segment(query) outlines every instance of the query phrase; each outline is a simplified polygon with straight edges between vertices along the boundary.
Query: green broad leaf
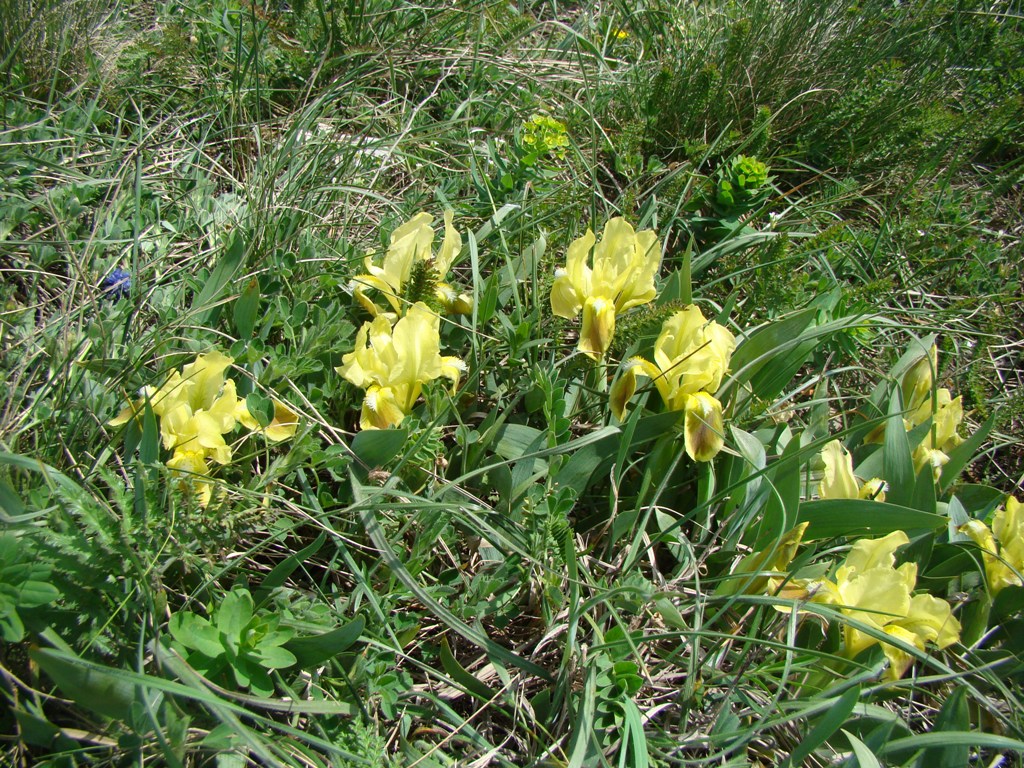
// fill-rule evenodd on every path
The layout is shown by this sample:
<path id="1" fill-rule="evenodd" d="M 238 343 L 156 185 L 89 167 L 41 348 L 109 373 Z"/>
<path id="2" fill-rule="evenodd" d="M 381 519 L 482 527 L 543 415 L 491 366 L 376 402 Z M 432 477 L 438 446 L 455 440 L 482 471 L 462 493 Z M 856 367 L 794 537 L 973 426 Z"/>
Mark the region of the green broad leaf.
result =
<path id="1" fill-rule="evenodd" d="M 592 662 L 588 667 L 581 694 L 577 693 L 574 699 L 574 726 L 569 745 L 569 760 L 567 768 L 581 768 L 585 766 L 598 764 L 596 759 L 588 760 L 592 755 L 592 747 L 595 730 L 595 719 L 597 703 L 597 678 L 598 670 Z"/>
<path id="2" fill-rule="evenodd" d="M 745 461 L 745 469 L 749 474 L 754 476 L 746 482 L 744 492 L 748 498 L 754 498 L 760 486 L 763 478 L 758 474 L 766 467 L 766 454 L 764 446 L 758 438 L 751 434 L 731 425 L 731 433 L 736 447 L 740 455 Z"/>
<path id="3" fill-rule="evenodd" d="M 204 618 L 189 612 L 183 612 L 172 615 L 168 622 L 168 631 L 176 641 L 186 648 L 194 650 L 210 658 L 216 658 L 224 654 L 226 650 L 221 641 L 218 631 Z"/>
<path id="4" fill-rule="evenodd" d="M 242 688 L 248 688 L 252 684 L 252 680 L 254 676 L 266 675 L 265 671 L 257 664 L 249 662 L 246 657 L 240 657 L 232 660 L 230 668 L 237 685 Z M 257 693 L 254 688 L 254 693 Z"/>
<path id="5" fill-rule="evenodd" d="M 525 425 L 505 423 L 496 430 L 493 452 L 500 457 L 509 461 L 518 460 L 528 453 L 535 452 L 542 446 L 546 445 L 546 432 Z M 532 471 L 537 472 L 543 471 L 546 465 L 542 460 L 535 459 L 532 465 Z"/>
<path id="6" fill-rule="evenodd" d="M 885 743 L 889 741 L 896 724 L 895 720 L 888 720 L 881 723 L 867 733 L 862 743 L 865 745 L 873 757 Z M 855 752 L 843 763 L 842 768 L 859 768 L 858 758 Z"/>
<path id="7" fill-rule="evenodd" d="M 194 315 L 194 322 L 200 325 L 209 325 L 216 320 L 220 307 L 218 303 L 227 287 L 242 265 L 245 249 L 245 244 L 241 235 L 236 232 L 230 243 L 206 280 L 201 291 L 194 297 L 188 314 Z"/>
<path id="8" fill-rule="evenodd" d="M 25 636 L 25 628 L 20 616 L 17 614 L 17 607 L 12 600 L 3 595 L 0 595 L 0 639 L 10 643 L 16 643 L 21 641 Z"/>
<path id="9" fill-rule="evenodd" d="M 1012 585 L 1002 588 L 992 601 L 992 615 L 997 620 L 1007 619 L 1024 614 L 1024 587 Z"/>
<path id="10" fill-rule="evenodd" d="M 217 611 L 216 618 L 216 625 L 219 632 L 228 640 L 238 641 L 253 618 L 254 612 L 254 602 L 248 590 L 241 588 L 236 588 L 226 595 Z"/>
<path id="11" fill-rule="evenodd" d="M 444 670 L 454 681 L 471 695 L 483 703 L 491 702 L 497 696 L 497 692 L 464 668 L 453 655 L 446 637 L 442 639 L 440 650 L 440 659 Z"/>
<path id="12" fill-rule="evenodd" d="M 0 452 L 0 464 L 4 464 L 31 472 L 40 473 L 46 481 L 54 483 L 77 495 L 82 493 L 82 487 L 71 478 L 36 459 L 31 459 L 25 456 Z"/>
<path id="13" fill-rule="evenodd" d="M 814 726 L 801 740 L 788 759 L 783 765 L 787 767 L 792 766 L 802 766 L 812 753 L 832 737 L 850 717 L 860 698 L 861 690 L 859 686 L 853 686 L 835 699 L 833 703 L 821 718 Z"/>
<path id="14" fill-rule="evenodd" d="M 758 550 L 764 549 L 786 531 L 790 530 L 796 525 L 799 513 L 801 484 L 801 465 L 799 459 L 801 448 L 800 439 L 791 439 L 784 450 L 781 458 L 775 465 L 769 476 L 773 491 L 768 496 L 763 515 L 758 525 L 750 528 L 757 531 L 753 549 Z"/>
<path id="15" fill-rule="evenodd" d="M 915 482 L 913 496 L 908 506 L 925 511 L 931 511 L 936 510 L 937 506 L 936 485 L 932 471 L 930 466 L 926 466 L 918 475 Z"/>
<path id="16" fill-rule="evenodd" d="M 966 534 L 962 533 L 959 529 L 970 521 L 970 517 L 959 499 L 955 495 L 950 497 L 949 501 L 946 505 L 946 513 L 949 521 L 947 528 L 948 539 L 950 543 L 959 542 L 966 542 L 972 540 Z"/>
<path id="17" fill-rule="evenodd" d="M 160 435 L 158 423 L 150 402 L 147 398 L 143 408 L 142 419 L 142 432 L 139 447 L 139 459 L 143 465 L 152 465 L 158 461 L 160 449 Z"/>
<path id="18" fill-rule="evenodd" d="M 275 407 L 272 399 L 260 392 L 252 392 L 245 397 L 246 408 L 251 416 L 258 422 L 261 427 L 267 427 L 273 420 L 275 413 Z"/>
<path id="19" fill-rule="evenodd" d="M 260 584 L 260 592 L 267 592 L 282 586 L 296 569 L 316 554 L 326 541 L 326 533 L 321 533 L 313 542 L 301 550 L 290 555 L 276 565 Z"/>
<path id="20" fill-rule="evenodd" d="M 270 669 L 282 669 L 290 667 L 296 664 L 297 660 L 296 656 L 285 648 L 278 645 L 260 645 L 253 654 L 261 666 Z"/>
<path id="21" fill-rule="evenodd" d="M 945 701 L 931 729 L 931 733 L 940 733 L 945 731 L 966 732 L 970 730 L 970 716 L 965 688 L 957 686 Z M 965 744 L 954 744 L 949 746 L 935 747 L 924 750 L 917 760 L 916 768 L 959 768 L 970 764 L 970 746 Z"/>
<path id="22" fill-rule="evenodd" d="M 992 430 L 995 424 L 996 417 L 994 413 L 977 431 L 949 453 L 949 461 L 943 466 L 939 484 L 943 493 L 950 488 L 966 465 L 972 460 Z"/>
<path id="23" fill-rule="evenodd" d="M 408 439 L 408 431 L 401 429 L 387 429 L 385 430 L 366 430 L 358 432 L 352 442 L 352 452 L 367 467 L 371 469 L 385 466 L 395 458 L 406 444 Z"/>
<path id="24" fill-rule="evenodd" d="M 1002 736 L 977 731 L 963 732 L 944 731 L 913 735 L 893 740 L 889 742 L 880 749 L 878 756 L 893 761 L 898 760 L 897 756 L 923 749 L 934 747 L 950 748 L 959 745 L 977 748 L 987 748 L 995 750 L 1003 750 L 1024 751 L 1024 741 Z"/>
<path id="25" fill-rule="evenodd" d="M 50 604 L 57 600 L 61 593 L 55 586 L 47 582 L 29 580 L 22 583 L 18 591 L 17 603 L 19 607 L 31 608 Z"/>
<path id="26" fill-rule="evenodd" d="M 18 736 L 25 744 L 62 751 L 69 751 L 80 746 L 75 742 L 64 736 L 62 730 L 45 719 L 41 713 L 29 712 L 16 705 L 12 711 L 18 725 Z M 27 703 L 23 706 L 31 706 Z"/>
<path id="27" fill-rule="evenodd" d="M 237 334 L 240 339 L 247 339 L 251 337 L 259 311 L 260 301 L 260 291 L 258 279 L 252 278 L 248 282 L 234 303 L 233 318 Z"/>
<path id="28" fill-rule="evenodd" d="M 804 536 L 804 540 L 863 535 L 881 536 L 896 530 L 939 530 L 947 525 L 947 516 L 873 500 L 820 499 L 801 503 L 796 523 L 808 522 L 809 526 Z"/>
<path id="29" fill-rule="evenodd" d="M 96 664 L 83 663 L 79 658 L 69 653 L 43 648 L 31 648 L 28 653 L 34 662 L 52 679 L 65 695 L 87 710 L 112 719 L 126 721 L 131 715 L 132 704 L 144 698 L 154 700 L 153 693 L 124 679 L 113 671 Z"/>
<path id="30" fill-rule="evenodd" d="M 769 323 L 757 329 L 740 343 L 731 358 L 730 367 L 734 372 L 726 386 L 738 387 L 749 381 L 764 368 L 772 363 L 775 357 L 775 353 L 800 336 L 814 320 L 817 315 L 817 310 L 812 308 L 803 310 L 781 320 Z"/>
<path id="31" fill-rule="evenodd" d="M 900 506 L 911 506 L 914 495 L 916 477 L 909 442 L 903 421 L 903 409 L 898 388 L 893 393 L 890 400 L 887 425 L 885 431 L 883 465 L 883 478 L 888 484 L 886 499 L 888 503 Z"/>
<path id="32" fill-rule="evenodd" d="M 841 730 L 848 740 L 849 740 L 858 768 L 881 768 L 879 761 L 870 748 L 863 742 L 855 736 L 846 730 Z"/>
<path id="33" fill-rule="evenodd" d="M 629 756 L 625 764 L 635 768 L 647 768 L 649 764 L 649 758 L 642 716 L 639 709 L 632 699 L 625 699 L 620 704 L 623 717 L 623 739 L 622 750 Z"/>
<path id="34" fill-rule="evenodd" d="M 6 525 L 14 524 L 32 519 L 38 514 L 25 515 L 26 508 L 21 498 L 5 480 L 0 479 L 0 521 Z"/>
<path id="35" fill-rule="evenodd" d="M 308 669 L 336 656 L 352 647 L 358 640 L 365 626 L 365 620 L 360 615 L 341 627 L 319 635 L 294 638 L 285 643 L 284 647 L 294 655 L 299 666 L 304 669 Z"/>
<path id="36" fill-rule="evenodd" d="M 622 467 L 633 452 L 664 435 L 679 421 L 680 413 L 668 411 L 663 413 L 641 416 L 635 424 L 628 420 L 623 432 L 609 433 L 601 440 L 579 448 L 562 464 L 554 478 L 558 485 L 575 489 L 581 492 L 589 486 L 591 477 L 605 463 L 617 457 L 616 464 Z"/>

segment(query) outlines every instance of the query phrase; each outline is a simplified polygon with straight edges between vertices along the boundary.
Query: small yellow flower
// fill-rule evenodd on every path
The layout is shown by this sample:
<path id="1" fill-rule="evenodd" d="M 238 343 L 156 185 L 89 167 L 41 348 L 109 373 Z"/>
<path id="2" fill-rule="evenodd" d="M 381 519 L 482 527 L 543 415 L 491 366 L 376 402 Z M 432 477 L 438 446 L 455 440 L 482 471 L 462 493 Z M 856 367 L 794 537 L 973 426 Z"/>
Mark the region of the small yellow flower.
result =
<path id="1" fill-rule="evenodd" d="M 852 462 L 852 457 L 838 439 L 827 443 L 821 452 L 824 469 L 823 477 L 819 485 L 819 496 L 823 499 L 873 499 L 879 501 L 885 501 L 886 484 L 880 478 L 873 478 L 862 486 L 855 477 Z"/>
<path id="2" fill-rule="evenodd" d="M 960 528 L 981 548 L 990 595 L 994 596 L 1007 586 L 1019 586 L 1023 584 L 1021 576 L 1024 571 L 1024 504 L 1017 501 L 1015 497 L 1009 495 L 1003 508 L 997 511 L 992 521 L 992 529 L 979 520 L 972 520 Z"/>
<path id="3" fill-rule="evenodd" d="M 912 595 L 917 576 L 917 565 L 909 562 L 895 568 L 895 551 L 910 542 L 904 531 L 895 531 L 882 538 L 873 540 L 861 539 L 854 544 L 842 566 L 837 569 L 834 582 L 826 580 L 819 583 L 811 600 L 837 606 L 843 614 L 862 624 L 910 644 L 924 651 L 928 642 L 942 650 L 958 640 L 961 628 L 947 602 L 926 594 Z M 851 624 L 844 628 L 844 653 L 849 658 L 853 658 L 879 640 Z M 883 643 L 883 651 L 889 661 L 888 679 L 900 679 L 912 662 L 912 657 L 891 643 Z"/>
<path id="4" fill-rule="evenodd" d="M 199 355 L 179 372 L 174 370 L 161 387 L 145 387 L 141 398 L 127 407 L 109 423 L 115 427 L 141 415 L 147 401 L 158 419 L 163 448 L 174 452 L 165 464 L 177 474 L 189 475 L 201 507 L 210 502 L 212 484 L 204 478 L 210 474 L 210 461 L 223 465 L 232 461 L 232 451 L 224 436 L 234 430 L 239 422 L 253 430 L 260 426 L 247 410 L 244 399 L 238 398 L 234 381 L 225 375 L 234 359 L 216 351 Z M 268 439 L 275 441 L 286 439 L 294 434 L 298 419 L 290 409 L 275 401 L 275 419 L 263 432 Z"/>
<path id="5" fill-rule="evenodd" d="M 591 230 L 570 245 L 567 252 L 566 266 L 557 270 L 550 298 L 552 311 L 557 316 L 573 320 L 582 310 L 583 318 L 578 349 L 595 360 L 600 360 L 610 345 L 614 335 L 616 316 L 633 307 L 650 302 L 656 295 L 654 280 L 662 261 L 661 244 L 653 230 L 636 231 L 621 216 L 608 221 L 599 244 Z"/>
<path id="6" fill-rule="evenodd" d="M 940 388 L 936 393 L 934 408 L 930 395 L 909 417 L 909 429 L 917 426 L 932 418 L 932 426 L 928 433 L 914 451 L 913 456 L 915 472 L 920 473 L 923 468 L 930 465 L 937 481 L 941 473 L 941 469 L 949 460 L 949 453 L 964 441 L 957 431 L 963 419 L 962 397 L 952 398 L 948 389 Z"/>
<path id="7" fill-rule="evenodd" d="M 356 386 L 366 390 L 361 412 L 361 429 L 380 429 L 399 425 L 411 411 L 422 390 L 423 384 L 443 376 L 451 380 L 455 388 L 466 365 L 458 358 L 440 356 L 439 317 L 421 302 L 416 302 L 393 327 L 385 316 L 381 315 L 363 325 L 357 334 L 355 351 L 342 356 L 343 365 L 335 370 Z"/>
<path id="8" fill-rule="evenodd" d="M 371 253 L 364 260 L 365 274 L 355 277 L 351 283 L 356 299 L 374 317 L 386 313 L 393 321 L 404 313 L 406 308 L 404 290 L 410 279 L 415 265 L 420 262 L 428 262 L 439 281 L 446 276 L 453 262 L 462 250 L 462 238 L 453 225 L 454 213 L 448 209 L 444 214 L 445 233 L 441 248 L 435 255 L 432 251 L 434 233 L 431 227 L 434 218 L 425 212 L 419 213 L 392 233 L 389 247 L 379 265 L 375 260 L 375 254 Z M 448 313 L 467 313 L 472 310 L 472 297 L 456 292 L 448 283 L 438 282 L 436 296 Z M 384 296 L 389 308 L 383 308 L 367 296 L 366 289 L 374 289 Z"/>

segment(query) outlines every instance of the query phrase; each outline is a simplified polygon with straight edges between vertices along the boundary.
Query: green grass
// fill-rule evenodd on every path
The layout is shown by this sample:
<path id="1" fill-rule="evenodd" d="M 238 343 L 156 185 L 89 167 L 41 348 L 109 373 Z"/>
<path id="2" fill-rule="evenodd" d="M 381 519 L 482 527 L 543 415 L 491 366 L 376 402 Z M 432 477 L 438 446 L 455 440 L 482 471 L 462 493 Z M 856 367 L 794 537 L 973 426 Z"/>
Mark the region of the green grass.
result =
<path id="1" fill-rule="evenodd" d="M 1021 12 L 1016 2 L 748 2 L 601 4 L 465 2 L 426 7 L 390 0 L 251 4 L 222 0 L 101 6 L 1 1 L 0 65 L 0 540 L 0 752 L 4 765 L 331 766 L 1019 765 L 1024 744 L 1020 586 L 997 584 L 999 562 L 966 534 L 973 519 L 995 527 L 1002 562 L 1024 569 L 1023 529 L 1009 521 L 1024 478 L 1021 378 Z M 618 216 L 658 237 L 654 300 L 617 314 L 613 341 L 597 362 L 577 350 L 582 321 L 552 311 L 571 244 Z M 399 426 L 360 429 L 366 386 L 354 385 L 351 355 L 370 316 L 352 281 L 390 317 L 377 323 L 377 347 L 443 306 L 438 283 L 472 297 L 472 312 L 437 318 L 437 342 L 421 327 L 397 354 L 409 371 L 433 352 L 464 362 L 457 385 L 434 370 L 408 397 Z M 722 381 L 694 387 L 721 404 L 723 448 L 709 461 L 693 461 L 696 411 L 668 411 L 650 366 L 700 376 L 721 362 Z M 895 562 L 917 566 L 912 586 L 823 598 L 851 580 L 850 552 L 896 530 L 908 534 Z M 433 254 L 420 247 L 391 307 L 373 279 L 395 231 L 422 210 L 433 217 Z M 718 340 L 666 361 L 656 353 L 663 322 L 692 303 L 736 338 L 731 356 Z M 850 451 L 856 486 L 878 477 L 889 484 L 885 501 L 820 498 L 825 446 L 837 438 Z M 218 352 L 234 361 L 176 417 L 157 390 L 187 365 Z M 956 643 L 912 642 L 899 589 L 960 623 Z M 449 209 L 462 246 L 446 275 L 434 269 Z M 282 409 L 298 415 L 294 434 L 277 441 L 260 433 Z M 880 641 L 892 638 L 913 664 L 892 675 Z M 965 411 L 951 438 L 941 409 L 945 388 Z M 938 364 L 918 395 L 911 383 L 933 342 Z M 937 473 L 918 466 L 923 443 L 949 458 Z M 216 426 L 186 416 L 225 405 L 235 409 Z M 637 382 L 622 421 L 612 414 L 632 370 Z M 131 277 L 122 299 L 103 285 L 118 268 Z M 400 366 L 363 357 L 360 364 L 393 378 Z M 633 285 L 651 253 L 635 257 L 627 276 Z M 858 629 L 869 639 L 862 654 L 849 653 Z"/>

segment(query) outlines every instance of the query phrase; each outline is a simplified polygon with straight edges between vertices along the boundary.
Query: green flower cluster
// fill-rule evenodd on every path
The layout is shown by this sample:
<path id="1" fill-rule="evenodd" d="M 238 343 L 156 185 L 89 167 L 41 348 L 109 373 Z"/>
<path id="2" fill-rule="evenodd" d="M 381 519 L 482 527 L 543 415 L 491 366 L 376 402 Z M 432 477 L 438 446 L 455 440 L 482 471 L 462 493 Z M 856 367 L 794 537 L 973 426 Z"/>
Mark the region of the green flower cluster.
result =
<path id="1" fill-rule="evenodd" d="M 716 188 L 716 202 L 719 206 L 727 208 L 749 203 L 761 193 L 768 181 L 769 167 L 758 159 L 739 154 L 720 170 Z"/>
<path id="2" fill-rule="evenodd" d="M 561 160 L 565 158 L 566 149 L 570 144 L 567 129 L 565 124 L 549 116 L 536 114 L 523 124 L 521 143 L 528 152 L 538 159 L 549 157 Z"/>

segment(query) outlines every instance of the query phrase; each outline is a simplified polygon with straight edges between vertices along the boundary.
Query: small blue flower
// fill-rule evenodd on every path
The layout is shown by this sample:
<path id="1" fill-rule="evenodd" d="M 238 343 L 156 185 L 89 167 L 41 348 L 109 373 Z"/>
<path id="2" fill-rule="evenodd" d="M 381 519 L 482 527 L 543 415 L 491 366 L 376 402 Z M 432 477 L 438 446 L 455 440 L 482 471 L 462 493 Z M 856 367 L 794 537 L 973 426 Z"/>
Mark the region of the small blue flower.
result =
<path id="1" fill-rule="evenodd" d="M 104 279 L 101 285 L 105 298 L 115 301 L 126 298 L 130 295 L 131 287 L 131 273 L 125 270 L 118 268 Z"/>

